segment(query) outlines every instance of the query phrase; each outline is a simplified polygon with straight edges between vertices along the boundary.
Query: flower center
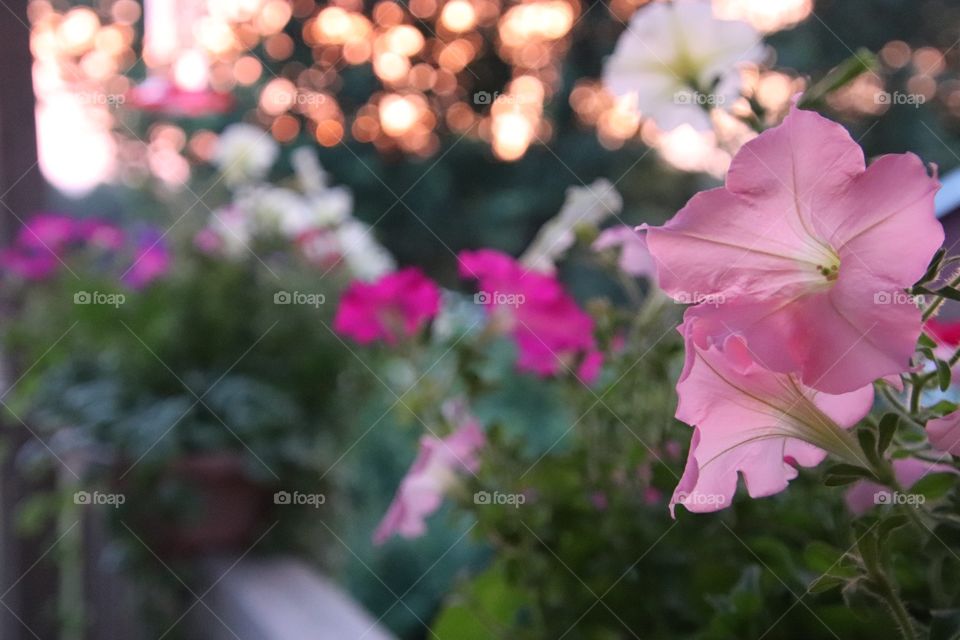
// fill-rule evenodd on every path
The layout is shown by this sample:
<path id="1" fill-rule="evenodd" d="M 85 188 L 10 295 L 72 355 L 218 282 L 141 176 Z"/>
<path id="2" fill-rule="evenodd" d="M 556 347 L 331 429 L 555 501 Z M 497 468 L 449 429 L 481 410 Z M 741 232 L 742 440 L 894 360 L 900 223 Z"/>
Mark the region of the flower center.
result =
<path id="1" fill-rule="evenodd" d="M 810 260 L 819 275 L 827 283 L 832 283 L 838 279 L 841 262 L 839 256 L 833 248 L 825 244 L 819 243 L 815 257 Z"/>
<path id="2" fill-rule="evenodd" d="M 833 282 L 838 278 L 839 270 L 839 263 L 835 263 L 827 267 L 828 266 L 817 265 L 818 272 L 829 282 Z"/>

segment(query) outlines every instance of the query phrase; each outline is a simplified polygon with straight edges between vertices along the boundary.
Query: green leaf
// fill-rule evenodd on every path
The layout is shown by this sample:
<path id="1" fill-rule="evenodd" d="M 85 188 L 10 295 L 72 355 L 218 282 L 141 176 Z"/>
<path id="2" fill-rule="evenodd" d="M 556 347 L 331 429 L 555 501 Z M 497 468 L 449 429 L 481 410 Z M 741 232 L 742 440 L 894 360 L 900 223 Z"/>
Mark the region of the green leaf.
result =
<path id="1" fill-rule="evenodd" d="M 944 286 L 934 292 L 934 295 L 951 300 L 960 301 L 960 291 L 953 287 L 948 286 Z"/>
<path id="2" fill-rule="evenodd" d="M 847 581 L 842 578 L 830 575 L 822 575 L 811 584 L 808 589 L 812 593 L 822 593 L 845 585 Z"/>
<path id="3" fill-rule="evenodd" d="M 860 445 L 864 453 L 875 466 L 880 466 L 880 459 L 877 453 L 877 438 L 874 432 L 868 428 L 860 428 L 856 433 Z"/>
<path id="4" fill-rule="evenodd" d="M 826 97 L 854 80 L 862 74 L 876 67 L 876 57 L 872 52 L 862 47 L 850 57 L 842 62 L 809 88 L 800 100 L 798 106 L 802 108 L 807 108 L 822 102 Z"/>
<path id="5" fill-rule="evenodd" d="M 484 572 L 477 576 L 454 596 L 448 599 L 445 606 L 431 625 L 431 637 L 448 638 L 456 638 L 460 640 L 487 640 L 490 636 L 489 626 L 492 620 L 497 626 L 510 627 L 519 610 L 526 604 L 526 593 L 510 584 L 504 563 L 496 563 Z"/>
<path id="6" fill-rule="evenodd" d="M 857 541 L 858 550 L 866 568 L 871 575 L 879 574 L 881 563 L 879 542 L 875 531 L 869 531 L 865 534 L 860 536 Z"/>
<path id="7" fill-rule="evenodd" d="M 931 412 L 940 416 L 943 416 L 958 410 L 958 404 L 945 400 L 941 400 L 931 407 L 929 409 Z"/>
<path id="8" fill-rule="evenodd" d="M 882 457 L 882 456 L 891 443 L 899 425 L 899 416 L 894 413 L 887 413 L 881 418 L 878 428 L 877 454 Z"/>
<path id="9" fill-rule="evenodd" d="M 853 476 L 832 476 L 828 475 L 824 480 L 824 485 L 830 487 L 836 487 L 849 485 L 861 479 L 861 478 Z"/>
<path id="10" fill-rule="evenodd" d="M 909 520 L 907 517 L 901 514 L 897 514 L 886 519 L 878 525 L 877 530 L 878 538 L 882 541 L 894 530 L 906 524 Z"/>
<path id="11" fill-rule="evenodd" d="M 951 378 L 951 370 L 949 364 L 942 360 L 936 360 L 937 368 L 937 376 L 940 390 L 945 391 L 950 386 Z"/>
<path id="12" fill-rule="evenodd" d="M 942 267 L 946 252 L 946 248 L 941 248 L 936 253 L 929 264 L 925 273 L 916 284 L 921 285 L 932 281 L 936 279 Z"/>
<path id="13" fill-rule="evenodd" d="M 806 565 L 812 570 L 822 574 L 829 572 L 831 568 L 835 566 L 843 555 L 843 551 L 828 544 L 818 541 L 814 541 L 806 546 L 803 555 Z"/>
<path id="14" fill-rule="evenodd" d="M 825 476 L 824 483 L 828 486 L 840 486 L 852 483 L 860 479 L 876 480 L 875 476 L 869 471 L 861 467 L 848 464 L 838 464 L 827 469 Z"/>
<path id="15" fill-rule="evenodd" d="M 950 473 L 932 473 L 925 476 L 911 487 L 910 492 L 916 494 L 922 495 L 928 499 L 936 499 L 942 497 L 953 487 L 956 482 L 956 474 Z"/>
<path id="16" fill-rule="evenodd" d="M 938 346 L 936 342 L 931 338 L 922 332 L 918 340 L 918 346 L 929 349 L 934 349 Z"/>

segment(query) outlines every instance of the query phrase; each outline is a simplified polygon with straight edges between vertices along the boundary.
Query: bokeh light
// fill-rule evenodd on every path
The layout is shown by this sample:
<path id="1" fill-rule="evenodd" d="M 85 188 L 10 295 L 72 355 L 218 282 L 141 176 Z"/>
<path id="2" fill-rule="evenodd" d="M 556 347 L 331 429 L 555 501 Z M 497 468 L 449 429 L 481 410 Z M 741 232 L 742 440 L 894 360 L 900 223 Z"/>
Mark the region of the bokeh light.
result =
<path id="1" fill-rule="evenodd" d="M 141 4 L 133 0 L 102 0 L 93 6 L 62 7 L 47 0 L 31 0 L 29 10 L 43 145 L 43 170 L 73 176 L 52 177 L 54 184 L 80 191 L 110 177 L 125 179 L 165 162 L 159 173 L 171 187 L 183 173 L 178 159 L 191 155 L 191 144 L 174 151 L 139 142 L 117 116 L 119 109 L 145 106 L 124 96 L 148 96 L 153 118 L 175 123 L 178 118 L 233 108 L 231 94 L 239 96 L 233 118 L 259 122 L 281 143 L 295 143 L 307 135 L 323 146 L 335 146 L 351 139 L 383 151 L 423 156 L 435 152 L 446 134 L 488 141 L 493 156 L 505 162 L 519 161 L 533 145 L 548 144 L 553 131 L 556 99 L 568 101 L 580 126 L 593 130 L 603 148 L 617 149 L 631 143 L 652 144 L 671 163 L 679 140 L 697 150 L 704 140 L 687 133 L 669 137 L 653 131 L 627 99 L 614 100 L 594 77 L 564 81 L 564 68 L 575 29 L 586 23 L 581 0 L 412 0 L 408 2 L 341 0 L 318 4 L 310 0 L 174 0 Z M 906 73 L 905 90 L 941 102 L 951 114 L 960 115 L 960 84 L 944 76 L 949 62 L 943 51 L 933 47 L 912 48 L 903 41 L 890 41 L 878 53 L 885 71 Z M 713 0 L 716 13 L 725 18 L 747 20 L 766 33 L 791 27 L 811 14 L 812 0 Z M 788 108 L 791 97 L 805 88 L 804 79 L 749 65 L 743 69 L 744 96 L 761 106 L 765 126 L 776 122 Z M 829 99 L 831 108 L 850 117 L 878 115 L 888 107 L 878 98 L 886 89 L 881 75 L 867 74 Z M 354 68 L 362 68 L 380 84 L 363 96 L 341 97 Z M 616 0 L 607 6 L 609 21 L 616 27 L 651 0 Z M 96 147 L 92 162 L 67 162 L 71 148 Z M 499 87 L 489 85 L 489 62 L 494 56 L 507 77 Z M 148 79 L 139 83 L 127 77 L 142 58 Z M 747 102 L 732 105 L 733 116 L 753 117 Z M 719 168 L 716 154 L 694 165 Z M 714 147 L 738 143 L 739 133 L 728 140 L 713 140 Z M 55 102 L 79 108 L 58 108 L 52 117 L 48 106 Z M 126 167 L 119 176 L 115 160 L 120 157 Z M 175 108 L 162 109 L 164 102 L 179 101 Z"/>

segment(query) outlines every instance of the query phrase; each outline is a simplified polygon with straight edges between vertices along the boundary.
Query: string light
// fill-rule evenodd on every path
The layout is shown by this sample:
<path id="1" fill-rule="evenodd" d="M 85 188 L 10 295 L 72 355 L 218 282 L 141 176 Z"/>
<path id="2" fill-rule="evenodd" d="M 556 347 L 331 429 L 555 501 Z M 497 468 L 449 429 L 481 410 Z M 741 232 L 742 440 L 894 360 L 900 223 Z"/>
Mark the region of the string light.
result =
<path id="1" fill-rule="evenodd" d="M 95 157 L 123 157 L 126 175 L 166 164 L 160 173 L 171 186 L 183 175 L 181 158 L 209 145 L 211 133 L 176 150 L 141 147 L 143 162 L 127 162 L 134 149 L 122 130 L 110 132 L 131 82 L 125 76 L 142 55 L 150 73 L 160 73 L 182 90 L 235 92 L 242 87 L 257 88 L 251 111 L 235 115 L 261 123 L 280 143 L 311 135 L 320 145 L 335 146 L 350 138 L 385 151 L 425 156 L 436 151 L 444 132 L 487 141 L 495 158 L 517 162 L 534 146 L 549 142 L 554 126 L 547 107 L 563 89 L 563 65 L 584 10 L 582 0 L 381 0 L 372 6 L 359 0 L 336 0 L 318 5 L 311 0 L 146 0 L 144 11 L 136 0 L 101 0 L 93 7 L 60 8 L 49 0 L 31 0 L 29 5 L 40 112 L 59 95 L 79 96 L 85 118 L 57 131 L 95 124 L 102 135 L 114 137 Z M 664 158 L 680 157 L 679 147 L 706 148 L 704 140 L 685 131 L 670 137 L 647 127 L 641 113 L 606 94 L 597 78 L 575 80 L 568 98 L 579 125 L 593 129 L 604 148 L 617 149 L 634 139 L 663 148 Z M 951 113 L 960 114 L 960 84 L 942 77 L 949 64 L 942 51 L 929 47 L 913 50 L 906 43 L 894 41 L 881 48 L 880 57 L 887 69 L 907 69 L 909 89 L 930 99 L 941 97 Z M 712 0 L 720 17 L 747 20 L 766 33 L 789 27 L 810 15 L 812 0 Z M 799 78 L 750 67 L 744 71 L 744 94 L 761 105 L 772 122 L 803 86 Z M 832 99 L 838 111 L 875 113 L 880 83 L 875 79 L 861 79 Z M 357 66 L 368 69 L 380 85 L 358 103 L 341 92 Z M 480 64 L 495 56 L 507 65 L 510 80 L 501 88 L 480 87 Z M 651 0 L 611 0 L 611 21 L 624 21 Z M 141 20 L 151 22 L 152 43 L 137 43 L 135 25 Z M 717 171 L 723 157 L 704 151 L 698 165 Z M 731 108 L 733 115 L 750 115 L 747 103 Z M 170 13 L 170 6 L 189 8 Z"/>

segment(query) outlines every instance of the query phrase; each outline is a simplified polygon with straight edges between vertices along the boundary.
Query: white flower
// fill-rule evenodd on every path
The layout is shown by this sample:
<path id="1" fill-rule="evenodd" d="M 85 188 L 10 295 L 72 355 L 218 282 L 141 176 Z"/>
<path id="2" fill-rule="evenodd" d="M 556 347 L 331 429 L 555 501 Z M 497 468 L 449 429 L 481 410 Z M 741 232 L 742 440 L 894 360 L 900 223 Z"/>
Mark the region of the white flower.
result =
<path id="1" fill-rule="evenodd" d="M 710 129 L 709 108 L 730 106 L 740 95 L 740 74 L 737 63 L 760 61 L 765 53 L 757 30 L 745 22 L 720 20 L 714 17 L 709 0 L 676 0 L 672 3 L 654 2 L 636 12 L 604 67 L 604 83 L 607 90 L 618 97 L 628 95 L 636 100 L 636 106 L 643 115 L 652 119 L 661 129 L 670 130 L 686 123 L 699 130 Z"/>
<path id="2" fill-rule="evenodd" d="M 289 189 L 270 186 L 261 186 L 242 190 L 238 195 L 235 202 L 238 207 L 248 214 L 253 230 L 259 235 L 267 235 L 285 233 L 288 227 L 293 225 L 293 221 L 305 220 L 311 216 L 310 208 L 306 200 L 298 193 Z"/>
<path id="3" fill-rule="evenodd" d="M 337 230 L 337 235 L 343 260 L 354 275 L 358 278 L 365 280 L 373 280 L 394 270 L 396 265 L 392 257 L 383 246 L 379 244 L 374 235 L 371 227 L 355 219 L 348 219 Z"/>
<path id="4" fill-rule="evenodd" d="M 279 147 L 269 133 L 255 126 L 243 123 L 236 123 L 225 128 L 219 137 L 214 155 L 214 162 L 222 174 L 226 183 L 230 186 L 235 186 L 264 178 L 276 160 L 279 154 Z"/>
<path id="5" fill-rule="evenodd" d="M 578 227 L 596 228 L 604 219 L 611 215 L 618 215 L 622 208 L 622 198 L 609 180 L 599 179 L 587 187 L 572 187 L 567 190 L 566 199 L 559 213 L 544 225 L 520 259 L 530 269 L 546 273 L 555 272 L 555 262 L 563 257 L 576 240 L 575 232 Z"/>
<path id="6" fill-rule="evenodd" d="M 219 240 L 219 246 L 218 251 L 227 256 L 234 258 L 238 258 L 247 253 L 252 239 L 252 231 L 248 215 L 238 207 L 230 206 L 213 211 L 206 227 L 213 236 Z"/>
<path id="7" fill-rule="evenodd" d="M 286 216 L 282 230 L 290 237 L 295 238 L 307 232 L 341 224 L 350 217 L 353 209 L 353 199 L 351 191 L 345 187 L 330 187 L 328 174 L 319 163 L 313 150 L 302 146 L 291 153 L 291 159 L 300 187 L 305 194 L 306 208 L 296 210 L 297 215 Z"/>
<path id="8" fill-rule="evenodd" d="M 299 147 L 291 153 L 290 160 L 301 188 L 306 194 L 322 191 L 329 185 L 329 175 L 322 167 L 318 160 L 314 151 L 307 147 Z"/>
<path id="9" fill-rule="evenodd" d="M 305 200 L 305 207 L 297 212 L 298 216 L 286 216 L 282 229 L 290 237 L 295 238 L 309 231 L 331 227 L 344 223 L 351 216 L 353 208 L 353 199 L 351 191 L 345 187 L 332 187 L 310 194 Z"/>

